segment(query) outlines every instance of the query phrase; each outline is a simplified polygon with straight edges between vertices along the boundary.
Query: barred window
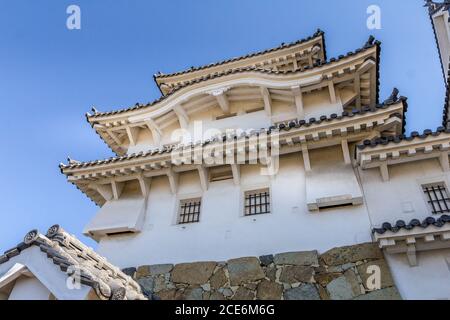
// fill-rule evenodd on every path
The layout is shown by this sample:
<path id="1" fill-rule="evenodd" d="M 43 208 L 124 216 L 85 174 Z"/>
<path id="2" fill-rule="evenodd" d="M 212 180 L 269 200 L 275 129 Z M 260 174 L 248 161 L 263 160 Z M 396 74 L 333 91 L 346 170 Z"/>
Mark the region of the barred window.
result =
<path id="1" fill-rule="evenodd" d="M 435 184 L 423 185 L 422 187 L 425 194 L 428 200 L 428 203 L 431 209 L 433 214 L 437 214 L 446 213 L 450 212 L 450 200 L 444 183 L 437 183 Z"/>
<path id="2" fill-rule="evenodd" d="M 250 216 L 270 213 L 270 194 L 269 189 L 262 189 L 258 190 L 250 191 L 245 192 L 245 204 L 244 212 L 245 216 Z"/>
<path id="3" fill-rule="evenodd" d="M 201 198 L 197 198 L 195 199 L 191 199 L 181 200 L 180 202 L 179 211 L 179 215 L 178 224 L 186 224 L 199 222 L 200 214 L 201 202 Z"/>

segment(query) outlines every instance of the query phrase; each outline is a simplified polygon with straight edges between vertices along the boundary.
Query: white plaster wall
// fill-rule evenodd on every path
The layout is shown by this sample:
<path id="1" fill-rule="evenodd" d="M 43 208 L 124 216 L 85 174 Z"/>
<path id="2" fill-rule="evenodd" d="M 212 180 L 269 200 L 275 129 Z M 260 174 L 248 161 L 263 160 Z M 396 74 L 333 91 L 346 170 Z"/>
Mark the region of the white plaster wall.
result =
<path id="1" fill-rule="evenodd" d="M 50 295 L 50 291 L 36 278 L 20 277 L 22 278 L 17 279 L 13 289 L 9 297 L 9 300 L 48 300 Z"/>
<path id="2" fill-rule="evenodd" d="M 449 187 L 449 174 L 443 172 L 437 159 L 430 159 L 397 165 L 389 167 L 390 181 L 383 182 L 378 169 L 359 170 L 366 202 L 368 206 L 373 227 L 379 227 L 382 223 L 387 222 L 394 224 L 397 220 L 402 219 L 407 223 L 413 219 L 422 220 L 427 217 L 433 216 L 421 187 L 421 184 L 444 181 Z M 434 250 L 418 253 L 418 267 L 410 267 L 405 254 L 389 254 L 385 255 L 397 286 L 403 299 L 450 299 L 450 271 L 445 259 L 450 257 L 450 250 Z"/>
<path id="3" fill-rule="evenodd" d="M 436 250 L 418 253 L 417 257 L 419 265 L 416 267 L 410 267 L 405 254 L 387 254 L 385 255 L 391 270 L 392 275 L 399 291 L 403 299 L 412 300 L 446 300 L 450 299 L 450 266 L 446 259 L 450 259 L 450 248 L 443 250 Z"/>
<path id="4" fill-rule="evenodd" d="M 330 115 L 334 113 L 341 114 L 343 111 L 342 103 L 338 100 L 336 103 L 332 104 L 330 100 L 330 95 L 328 89 L 324 89 L 319 91 L 304 95 L 304 105 L 305 119 L 308 120 L 313 117 L 317 119 L 324 115 Z M 339 97 L 339 92 L 336 88 L 336 96 Z"/>
<path id="5" fill-rule="evenodd" d="M 23 251 L 19 255 L 12 258 L 7 262 L 0 265 L 0 274 L 4 274 L 17 263 L 25 265 L 30 272 L 35 276 L 42 285 L 46 288 L 59 300 L 84 300 L 87 296 L 91 288 L 82 284 L 81 289 L 73 290 L 68 289 L 67 284 L 67 275 L 60 270 L 59 266 L 55 265 L 51 260 L 47 258 L 46 253 L 42 252 L 39 247 L 33 246 Z M 48 294 L 45 300 L 49 298 Z"/>
<path id="6" fill-rule="evenodd" d="M 389 166 L 389 181 L 383 182 L 378 168 L 365 170 L 359 170 L 364 191 L 364 195 L 369 208 L 370 215 L 373 226 L 378 227 L 385 222 L 389 222 L 394 223 L 398 220 L 402 219 L 408 222 L 413 219 L 423 219 L 432 215 L 431 210 L 428 206 L 426 198 L 421 186 L 426 183 L 443 181 L 449 186 L 448 182 L 449 174 L 442 171 L 437 159 L 426 160 L 407 163 L 401 165 Z"/>
<path id="7" fill-rule="evenodd" d="M 321 199 L 330 200 L 329 198 L 338 197 L 348 199 L 350 204 L 357 199 L 359 204 L 362 195 L 361 189 L 356 177 L 353 167 L 344 163 L 344 158 L 341 146 L 336 146 L 323 149 L 313 150 L 309 152 L 312 171 L 306 175 L 306 191 L 308 204 L 317 204 Z M 336 184 L 340 186 L 338 190 Z"/>
<path id="8" fill-rule="evenodd" d="M 304 167 L 300 154 L 294 154 L 282 158 L 280 162 L 280 171 L 274 180 L 259 174 L 259 167 L 243 166 L 241 173 L 241 186 L 235 186 L 232 180 L 210 183 L 209 190 L 203 194 L 201 222 L 182 226 L 176 224 L 176 213 L 177 197 L 198 196 L 201 191 L 198 175 L 194 172 L 180 177 L 179 191 L 177 196 L 170 194 L 167 178 L 155 178 L 150 192 L 143 231 L 139 235 L 104 237 L 100 242 L 98 251 L 120 267 L 136 266 L 147 264 L 170 263 L 211 260 L 220 261 L 243 256 L 255 256 L 282 252 L 317 249 L 323 251 L 334 247 L 370 241 L 370 225 L 365 205 L 312 213 L 307 210 Z M 272 213 L 255 217 L 242 217 L 242 193 L 249 188 L 260 188 L 264 186 L 270 186 L 272 195 Z M 344 187 L 338 180 L 333 183 L 337 189 Z"/>

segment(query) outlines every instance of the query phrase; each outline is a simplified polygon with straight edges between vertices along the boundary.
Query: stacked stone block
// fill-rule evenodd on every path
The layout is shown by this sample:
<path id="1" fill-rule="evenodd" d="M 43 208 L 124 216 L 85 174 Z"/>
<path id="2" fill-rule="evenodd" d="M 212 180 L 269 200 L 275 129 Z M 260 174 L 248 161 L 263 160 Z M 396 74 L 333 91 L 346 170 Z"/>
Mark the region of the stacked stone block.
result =
<path id="1" fill-rule="evenodd" d="M 141 266 L 137 268 L 128 268 L 123 270 L 133 277 L 141 286 L 145 295 L 152 299 L 173 300 L 351 300 L 396 300 L 401 298 L 392 279 L 390 271 L 381 251 L 375 244 L 368 243 L 359 245 L 336 248 L 319 255 L 317 251 L 297 252 L 292 252 L 256 257 L 248 257 L 228 260 L 227 262 L 205 262 L 185 263 L 174 265 L 159 265 Z M 369 267 L 376 265 L 381 272 L 380 288 L 374 290 L 370 285 L 370 276 Z"/>

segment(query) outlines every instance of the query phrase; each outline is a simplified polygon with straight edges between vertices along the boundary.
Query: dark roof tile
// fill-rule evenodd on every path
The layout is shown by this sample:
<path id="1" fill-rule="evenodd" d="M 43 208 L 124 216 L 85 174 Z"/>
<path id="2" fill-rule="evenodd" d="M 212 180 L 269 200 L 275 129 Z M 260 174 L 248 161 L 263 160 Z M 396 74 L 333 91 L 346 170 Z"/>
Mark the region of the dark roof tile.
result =
<path id="1" fill-rule="evenodd" d="M 394 228 L 391 223 L 387 222 L 383 223 L 381 228 L 374 228 L 371 232 L 382 235 L 388 231 L 396 233 L 403 229 L 407 230 L 411 230 L 417 227 L 426 228 L 433 225 L 439 228 L 444 226 L 445 224 L 450 223 L 450 215 L 443 215 L 437 219 L 434 217 L 428 217 L 421 222 L 417 219 L 413 219 L 407 224 L 402 220 L 397 221 Z"/>
<path id="2" fill-rule="evenodd" d="M 70 272 L 70 266 L 75 266 L 80 270 L 82 283 L 95 289 L 98 295 L 103 299 L 112 299 L 116 298 L 113 293 L 117 286 L 128 291 L 126 294 L 127 298 L 136 299 L 145 299 L 141 292 L 140 286 L 128 276 L 112 265 L 108 263 L 105 259 L 94 252 L 73 236 L 70 235 L 57 225 L 49 229 L 46 236 L 42 235 L 36 230 L 31 231 L 25 236 L 24 241 L 0 256 L 0 264 L 6 263 L 10 259 L 21 254 L 20 252 L 32 246 L 36 246 L 64 272 L 69 275 L 76 270 Z M 100 289 L 106 289 L 106 291 Z"/>

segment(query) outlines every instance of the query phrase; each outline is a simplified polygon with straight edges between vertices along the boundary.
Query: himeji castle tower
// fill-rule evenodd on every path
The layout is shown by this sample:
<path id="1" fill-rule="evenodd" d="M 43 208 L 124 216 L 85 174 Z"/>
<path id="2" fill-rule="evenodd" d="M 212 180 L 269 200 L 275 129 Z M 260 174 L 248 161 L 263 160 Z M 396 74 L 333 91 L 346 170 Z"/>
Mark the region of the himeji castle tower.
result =
<path id="1" fill-rule="evenodd" d="M 0 299 L 38 298 L 67 299 L 133 299 L 264 300 L 269 299 L 302 300 L 351 299 L 450 299 L 450 179 L 449 171 L 450 131 L 447 127 L 447 106 L 442 127 L 405 135 L 407 100 L 394 88 L 389 97 L 379 97 L 381 44 L 371 36 L 358 49 L 335 58 L 327 57 L 324 32 L 319 30 L 310 37 L 263 51 L 170 74 L 159 73 L 153 76 L 162 96 L 155 101 L 108 112 L 93 109 L 85 115 L 92 128 L 117 156 L 84 163 L 71 159 L 59 168 L 69 181 L 99 207 L 98 213 L 87 222 L 83 233 L 98 243 L 97 254 L 58 226 L 52 227 L 45 236 L 34 230 L 23 242 L 0 257 Z M 447 4 L 427 1 L 447 81 L 450 44 Z M 72 275 L 71 269 L 83 271 L 81 289 L 69 294 L 62 279 Z"/>

